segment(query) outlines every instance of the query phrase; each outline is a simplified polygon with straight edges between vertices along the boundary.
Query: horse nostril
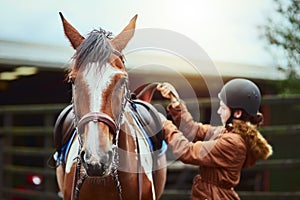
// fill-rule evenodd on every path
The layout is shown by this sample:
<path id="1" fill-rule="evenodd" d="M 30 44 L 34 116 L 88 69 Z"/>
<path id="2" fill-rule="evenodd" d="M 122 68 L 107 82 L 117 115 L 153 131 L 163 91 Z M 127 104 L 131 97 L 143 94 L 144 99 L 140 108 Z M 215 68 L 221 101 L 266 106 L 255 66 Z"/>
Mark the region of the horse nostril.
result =
<path id="1" fill-rule="evenodd" d="M 112 151 L 108 151 L 106 154 L 101 157 L 100 162 L 101 165 L 110 165 L 112 161 L 113 155 Z"/>
<path id="2" fill-rule="evenodd" d="M 105 155 L 103 159 L 103 163 L 110 164 L 112 160 L 112 155 L 113 155 L 112 151 L 108 151 L 106 155 Z"/>

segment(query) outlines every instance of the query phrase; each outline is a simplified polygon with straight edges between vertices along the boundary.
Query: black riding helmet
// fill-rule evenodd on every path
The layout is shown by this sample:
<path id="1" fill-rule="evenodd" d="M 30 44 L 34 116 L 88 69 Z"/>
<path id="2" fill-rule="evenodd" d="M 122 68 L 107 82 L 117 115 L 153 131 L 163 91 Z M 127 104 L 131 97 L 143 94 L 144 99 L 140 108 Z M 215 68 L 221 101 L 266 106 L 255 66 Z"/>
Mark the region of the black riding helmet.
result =
<path id="1" fill-rule="evenodd" d="M 224 85 L 220 92 L 218 96 L 229 108 L 234 109 L 243 109 L 248 115 L 252 116 L 256 116 L 258 112 L 261 102 L 261 95 L 258 87 L 251 81 L 246 79 L 238 78 L 236 79 L 231 80 Z"/>

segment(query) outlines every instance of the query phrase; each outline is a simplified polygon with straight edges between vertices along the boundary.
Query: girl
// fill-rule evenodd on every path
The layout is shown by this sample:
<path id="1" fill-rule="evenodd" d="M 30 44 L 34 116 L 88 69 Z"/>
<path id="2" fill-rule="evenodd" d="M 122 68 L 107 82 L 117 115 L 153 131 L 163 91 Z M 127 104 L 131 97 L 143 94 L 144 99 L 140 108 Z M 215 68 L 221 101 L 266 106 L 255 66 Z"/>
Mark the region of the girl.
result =
<path id="1" fill-rule="evenodd" d="M 166 141 L 171 149 L 176 158 L 187 164 L 196 165 L 200 167 L 200 173 L 194 177 L 190 200 L 203 199 L 217 200 L 222 199 L 240 199 L 234 188 L 240 182 L 240 173 L 242 169 L 254 165 L 257 160 L 266 159 L 272 154 L 272 148 L 258 131 L 257 126 L 261 124 L 263 119 L 262 114 L 258 112 L 261 101 L 261 95 L 257 86 L 251 81 L 244 79 L 233 79 L 224 85 L 219 94 L 220 106 L 218 110 L 223 126 L 219 127 L 215 127 L 193 121 L 192 117 L 183 102 L 179 99 L 176 91 L 173 86 L 168 83 L 161 84 L 157 88 L 165 98 L 172 100 L 167 109 L 172 118 L 176 126 L 170 121 L 165 119 L 163 126 Z"/>

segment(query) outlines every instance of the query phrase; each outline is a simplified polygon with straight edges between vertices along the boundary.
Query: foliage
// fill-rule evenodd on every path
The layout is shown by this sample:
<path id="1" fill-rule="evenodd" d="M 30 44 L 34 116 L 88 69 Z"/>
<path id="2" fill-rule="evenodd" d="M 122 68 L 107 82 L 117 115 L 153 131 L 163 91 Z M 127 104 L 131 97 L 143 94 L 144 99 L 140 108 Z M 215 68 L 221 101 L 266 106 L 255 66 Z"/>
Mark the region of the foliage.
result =
<path id="1" fill-rule="evenodd" d="M 286 80 L 280 81 L 278 85 L 279 92 L 285 94 L 296 93 L 300 93 L 300 73 L 299 75 L 300 67 L 300 0 L 274 0 L 274 5 L 276 9 L 274 15 L 268 17 L 266 25 L 260 27 L 263 31 L 263 35 L 264 39 L 268 42 L 268 48 L 273 55 L 278 59 L 278 69 L 286 74 Z"/>

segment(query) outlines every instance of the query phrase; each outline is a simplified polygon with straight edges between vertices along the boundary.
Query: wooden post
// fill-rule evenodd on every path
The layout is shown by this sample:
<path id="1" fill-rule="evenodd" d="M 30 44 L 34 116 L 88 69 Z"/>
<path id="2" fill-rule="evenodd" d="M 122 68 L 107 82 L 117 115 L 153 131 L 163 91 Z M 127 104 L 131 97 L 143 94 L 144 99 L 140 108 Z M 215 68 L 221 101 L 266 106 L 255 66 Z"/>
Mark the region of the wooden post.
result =
<path id="1" fill-rule="evenodd" d="M 3 143 L 4 137 L 4 135 L 1 131 L 0 133 L 0 188 L 3 188 L 3 160 L 4 162 L 3 155 L 3 149 L 4 141 Z M 2 189 L 0 189 L 0 199 L 3 199 Z"/>
<path id="2" fill-rule="evenodd" d="M 8 146 L 11 146 L 13 139 L 12 133 L 11 130 L 13 126 L 13 114 L 10 112 L 6 112 L 8 113 L 4 113 L 3 120 L 3 128 L 5 132 L 4 135 L 5 137 L 3 138 L 1 146 L 2 150 L 1 151 L 3 156 L 3 150 L 4 149 Z M 8 155 L 2 158 L 3 159 L 1 163 L 2 168 L 1 171 L 3 173 L 1 179 L 2 177 L 3 182 L 1 183 L 4 184 L 5 182 L 5 187 L 11 188 L 13 187 L 12 178 L 11 174 L 7 176 L 8 175 L 4 176 L 3 169 L 5 165 L 11 165 L 12 163 L 12 159 L 11 155 Z M 1 188 L 4 188 L 4 185 L 1 185 Z M 7 198 L 10 199 L 11 197 Z M 1 194 L 1 195 L 5 196 L 2 194 Z M 3 191 L 2 192 L 3 194 Z"/>
<path id="3" fill-rule="evenodd" d="M 47 156 L 45 157 L 44 158 L 44 166 L 45 176 L 44 180 L 45 192 L 49 192 L 50 193 L 54 191 L 55 191 L 55 187 L 54 187 L 56 184 L 55 180 L 50 172 L 50 170 L 54 170 L 52 169 L 50 169 L 47 165 L 48 156 Z M 45 134 L 44 139 L 44 147 L 45 151 L 49 150 L 49 149 L 53 148 L 53 134 L 51 133 L 49 134 Z M 53 113 L 49 113 L 51 114 L 45 114 L 44 117 L 44 127 L 52 127 L 54 123 L 54 117 Z M 50 157 L 50 154 L 49 155 Z"/>

